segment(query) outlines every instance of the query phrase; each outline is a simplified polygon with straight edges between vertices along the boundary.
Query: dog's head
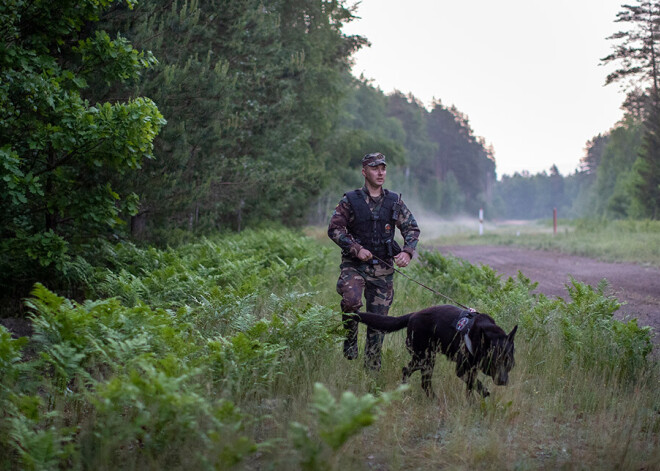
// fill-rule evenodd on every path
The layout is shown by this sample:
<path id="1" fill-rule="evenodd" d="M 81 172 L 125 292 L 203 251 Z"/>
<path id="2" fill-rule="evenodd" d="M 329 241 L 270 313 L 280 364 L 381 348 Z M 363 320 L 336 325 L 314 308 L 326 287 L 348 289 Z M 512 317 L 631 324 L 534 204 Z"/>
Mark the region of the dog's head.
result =
<path id="1" fill-rule="evenodd" d="M 491 340 L 491 345 L 483 369 L 484 373 L 492 377 L 496 385 L 506 385 L 508 382 L 508 377 L 509 373 L 515 364 L 514 353 L 514 339 L 517 328 L 517 324 L 508 335 L 505 334 Z"/>

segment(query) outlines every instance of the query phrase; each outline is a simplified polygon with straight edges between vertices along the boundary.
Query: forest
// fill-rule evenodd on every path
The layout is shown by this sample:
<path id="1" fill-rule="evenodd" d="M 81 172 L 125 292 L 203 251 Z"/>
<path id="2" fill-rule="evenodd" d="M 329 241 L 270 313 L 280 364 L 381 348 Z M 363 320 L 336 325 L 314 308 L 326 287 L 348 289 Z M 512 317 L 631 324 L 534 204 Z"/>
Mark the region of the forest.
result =
<path id="1" fill-rule="evenodd" d="M 325 223 L 339 198 L 348 188 L 361 186 L 359 162 L 366 151 L 377 149 L 386 154 L 396 176 L 391 183 L 409 199 L 414 199 L 442 214 L 477 211 L 491 200 L 496 177 L 493 154 L 473 132 L 466 115 L 437 101 L 429 111 L 412 96 L 386 95 L 367 81 L 350 75 L 351 54 L 369 43 L 365 37 L 343 35 L 341 27 L 353 17 L 353 11 L 341 2 L 296 1 L 278 2 L 245 1 L 123 2 L 64 2 L 62 8 L 16 0 L 3 6 L 2 103 L 2 253 L 0 286 L 17 294 L 39 279 L 66 280 L 73 286 L 79 265 L 92 256 L 96 238 L 129 238 L 162 245 L 217 231 L 239 231 L 271 221 L 295 228 L 307 223 Z"/>
<path id="2" fill-rule="evenodd" d="M 294 1 L 142 1 L 62 2 L 62 8 L 13 0 L 2 6 L 3 33 L 0 136 L 2 161 L 0 187 L 2 201 L 0 287 L 16 295 L 37 280 L 67 280 L 75 286 L 76 267 L 92 256 L 96 238 L 129 238 L 162 245 L 217 231 L 238 231 L 272 221 L 293 228 L 308 224 L 325 224 L 340 195 L 348 188 L 362 186 L 358 160 L 367 152 L 377 149 L 386 155 L 392 168 L 390 184 L 416 205 L 439 215 L 475 214 L 483 207 L 488 218 L 546 219 L 556 207 L 563 217 L 658 218 L 658 170 L 655 142 L 655 64 L 643 52 L 657 47 L 654 37 L 642 37 L 647 16 L 633 9 L 623 11 L 617 21 L 628 22 L 631 30 L 617 39 L 621 56 L 603 59 L 626 64 L 625 57 L 634 57 L 633 64 L 606 80 L 632 82 L 624 119 L 612 129 L 588 140 L 579 170 L 564 178 L 554 165 L 548 172 L 497 177 L 494 151 L 471 129 L 468 116 L 438 100 L 427 109 L 417 98 L 397 92 L 385 94 L 366 79 L 351 76 L 351 54 L 368 45 L 367 37 L 343 35 L 342 26 L 354 18 L 354 8 L 342 2 Z"/>
<path id="3" fill-rule="evenodd" d="M 617 19 L 625 28 L 612 38 L 614 54 L 601 60 L 621 65 L 605 82 L 630 84 L 623 119 L 611 129 L 585 139 L 585 153 L 575 174 L 562 176 L 555 166 L 539 174 L 497 175 L 495 150 L 472 130 L 468 116 L 438 99 L 428 107 L 411 94 L 383 92 L 368 79 L 351 75 L 352 54 L 370 45 L 367 37 L 345 34 L 341 28 L 355 18 L 356 6 L 342 0 L 4 0 L 0 6 L 0 318 L 31 318 L 31 338 L 13 336 L 0 325 L 0 440 L 2 469 L 145 469 L 218 469 L 274 463 L 282 469 L 357 469 L 369 458 L 357 444 L 342 458 L 348 440 L 388 413 L 405 426 L 410 419 L 390 407 L 408 393 L 395 387 L 397 371 L 379 382 L 357 372 L 332 369 L 340 360 L 318 348 L 335 349 L 341 329 L 326 281 L 330 254 L 324 244 L 302 235 L 304 227 L 324 226 L 343 192 L 361 186 L 360 158 L 372 150 L 384 153 L 392 170 L 387 182 L 417 207 L 445 217 L 476 213 L 484 207 L 488 218 L 538 219 L 558 208 L 563 218 L 660 219 L 660 105 L 656 62 L 660 1 L 624 6 Z M 447 292 L 487 309 L 510 326 L 520 321 L 530 381 L 507 397 L 480 405 L 483 414 L 448 418 L 473 424 L 452 437 L 444 427 L 404 438 L 405 448 L 462 442 L 479 427 L 486 453 L 469 458 L 476 468 L 488 462 L 506 463 L 507 457 L 493 452 L 493 433 L 506 433 L 498 419 L 512 425 L 518 416 L 533 420 L 536 405 L 552 402 L 542 417 L 592 427 L 625 412 L 601 408 L 620 395 L 634 405 L 620 422 L 633 439 L 622 464 L 643 467 L 657 458 L 647 441 L 660 427 L 652 411 L 653 373 L 644 368 L 651 346 L 649 329 L 611 317 L 618 305 L 603 290 L 575 283 L 566 302 L 532 295 L 533 284 L 523 277 L 501 281 L 489 267 L 475 267 L 425 252 L 417 272 Z M 374 455 L 384 456 L 399 445 L 397 431 L 381 426 Z M 584 440 L 584 448 L 597 467 L 621 450 L 596 458 L 604 443 Z M 545 380 L 554 374 L 578 391 L 574 402 Z M 601 373 L 609 399 L 589 396 L 601 386 Z M 401 354 L 393 353 L 384 360 L 393 372 Z M 460 407 L 466 398 L 450 392 L 451 407 Z M 565 464 L 558 444 L 550 463 Z M 421 293 L 415 293 L 413 307 L 431 301 Z M 460 452 L 437 465 L 457 466 Z M 520 423 L 515 435 L 530 435 L 529 425 Z M 400 468 L 419 465 L 409 454 Z M 539 445 L 546 438 L 541 431 L 531 437 Z M 516 410 L 512 401 L 524 398 L 525 407 Z M 540 464 L 526 457 L 521 468 Z"/>

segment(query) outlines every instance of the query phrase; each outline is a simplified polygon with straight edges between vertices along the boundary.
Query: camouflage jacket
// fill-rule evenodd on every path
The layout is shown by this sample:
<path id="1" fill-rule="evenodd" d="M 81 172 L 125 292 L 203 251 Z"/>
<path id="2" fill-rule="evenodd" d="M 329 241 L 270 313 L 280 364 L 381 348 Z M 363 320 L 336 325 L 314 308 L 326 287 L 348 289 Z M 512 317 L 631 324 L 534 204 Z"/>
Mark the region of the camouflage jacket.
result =
<path id="1" fill-rule="evenodd" d="M 348 231 L 347 225 L 354 220 L 355 214 L 345 194 L 335 209 L 331 217 L 328 229 L 328 236 L 341 248 L 343 253 L 348 255 L 352 258 L 357 258 L 358 253 L 362 247 Z M 420 230 L 414 217 L 403 201 L 401 200 L 401 209 L 395 224 L 399 229 L 404 239 L 404 245 L 402 250 L 406 252 L 412 257 L 414 252 L 419 238 Z M 384 198 L 384 194 L 377 198 L 372 198 L 366 186 L 363 186 L 362 191 L 366 196 L 365 200 L 372 211 L 379 210 Z"/>

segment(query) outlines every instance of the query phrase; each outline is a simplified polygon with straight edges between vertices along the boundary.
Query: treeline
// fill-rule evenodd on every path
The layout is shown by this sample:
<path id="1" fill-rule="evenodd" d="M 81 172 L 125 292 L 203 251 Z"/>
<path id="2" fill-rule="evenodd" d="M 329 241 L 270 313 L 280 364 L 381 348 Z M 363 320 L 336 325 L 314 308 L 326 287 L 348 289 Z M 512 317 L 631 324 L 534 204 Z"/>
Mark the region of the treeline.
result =
<path id="1" fill-rule="evenodd" d="M 650 139 L 643 115 L 627 109 L 623 119 L 605 134 L 599 134 L 586 143 L 584 155 L 573 174 L 563 177 L 554 164 L 548 172 L 542 172 L 532 175 L 527 172 L 517 173 L 511 176 L 504 175 L 494 188 L 493 213 L 495 217 L 521 219 L 552 218 L 553 209 L 557 209 L 559 215 L 566 218 L 589 217 L 611 219 L 634 218 L 657 218 L 658 199 L 652 200 L 652 193 L 643 190 L 644 180 L 640 173 L 645 157 L 644 144 Z"/>
<path id="2" fill-rule="evenodd" d="M 388 96 L 367 81 L 350 76 L 351 54 L 368 43 L 365 37 L 344 35 L 342 26 L 353 19 L 353 9 L 341 1 L 293 0 L 287 2 L 246 0 L 126 1 L 63 0 L 58 2 L 6 1 L 0 9 L 0 30 L 3 42 L 0 51 L 0 170 L 1 226 L 0 290 L 18 296 L 37 279 L 70 289 L 79 285 L 99 237 L 117 240 L 127 237 L 163 244 L 179 241 L 191 234 L 241 230 L 270 220 L 290 225 L 325 221 L 343 192 L 362 183 L 358 164 L 364 152 L 384 151 L 391 163 L 391 186 L 443 214 L 473 210 L 488 202 L 496 176 L 492 152 L 471 130 L 467 116 L 436 101 L 429 112 L 415 97 L 396 93 Z"/>
<path id="3" fill-rule="evenodd" d="M 137 49 L 151 51 L 161 64 L 135 83 L 130 96 L 149 95 L 169 122 L 155 141 L 155 159 L 145 163 L 145 171 L 134 174 L 134 180 L 122 182 L 140 196 L 140 209 L 132 219 L 132 235 L 157 240 L 174 229 L 198 232 L 220 229 L 238 230 L 264 220 L 278 220 L 287 225 L 325 221 L 343 192 L 362 183 L 359 161 L 364 154 L 377 150 L 386 154 L 395 170 L 391 172 L 396 188 L 443 214 L 483 207 L 496 177 L 493 155 L 473 133 L 466 116 L 437 102 L 429 112 L 415 97 L 396 92 L 388 96 L 365 80 L 350 75 L 351 54 L 368 43 L 365 37 L 344 35 L 340 27 L 353 19 L 353 11 L 342 2 L 294 1 L 281 2 L 200 0 L 181 3 L 142 2 L 132 11 L 125 7 L 105 16 L 104 28 L 128 37 Z M 112 99 L 127 91 L 121 88 L 108 91 L 101 99 Z"/>
<path id="4" fill-rule="evenodd" d="M 468 118 L 454 107 L 446 107 L 439 100 L 433 103 L 429 112 L 414 95 L 405 95 L 398 91 L 386 95 L 367 81 L 350 78 L 352 85 L 345 101 L 346 105 L 337 137 L 341 140 L 333 167 L 327 175 L 326 186 L 319 198 L 315 217 L 312 222 L 323 223 L 343 192 L 361 186 L 364 181 L 360 172 L 360 161 L 365 149 L 378 149 L 388 157 L 388 186 L 403 194 L 407 200 L 438 214 L 449 215 L 464 212 L 474 213 L 490 201 L 495 180 L 495 161 L 492 148 L 486 146 L 483 139 L 475 135 L 469 124 Z"/>

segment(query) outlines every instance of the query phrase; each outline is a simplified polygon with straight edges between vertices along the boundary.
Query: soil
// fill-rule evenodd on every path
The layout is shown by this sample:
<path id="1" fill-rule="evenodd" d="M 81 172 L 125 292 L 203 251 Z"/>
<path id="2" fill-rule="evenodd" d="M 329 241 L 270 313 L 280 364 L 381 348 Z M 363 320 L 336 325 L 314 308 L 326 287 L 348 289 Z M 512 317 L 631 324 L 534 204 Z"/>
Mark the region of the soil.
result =
<path id="1" fill-rule="evenodd" d="M 570 283 L 570 276 L 579 281 L 595 287 L 602 279 L 606 279 L 610 285 L 605 294 L 616 297 L 623 304 L 619 310 L 615 312 L 615 317 L 622 319 L 630 317 L 637 317 L 639 325 L 652 326 L 655 333 L 654 340 L 657 346 L 660 341 L 660 335 L 656 335 L 660 329 L 660 269 L 653 267 L 647 267 L 632 263 L 609 263 L 583 257 L 554 252 L 534 250 L 507 246 L 444 246 L 439 248 L 440 252 L 464 259 L 473 264 L 481 264 L 489 266 L 505 277 L 516 276 L 519 270 L 527 278 L 539 283 L 535 291 L 551 297 L 569 298 L 566 285 Z"/>

